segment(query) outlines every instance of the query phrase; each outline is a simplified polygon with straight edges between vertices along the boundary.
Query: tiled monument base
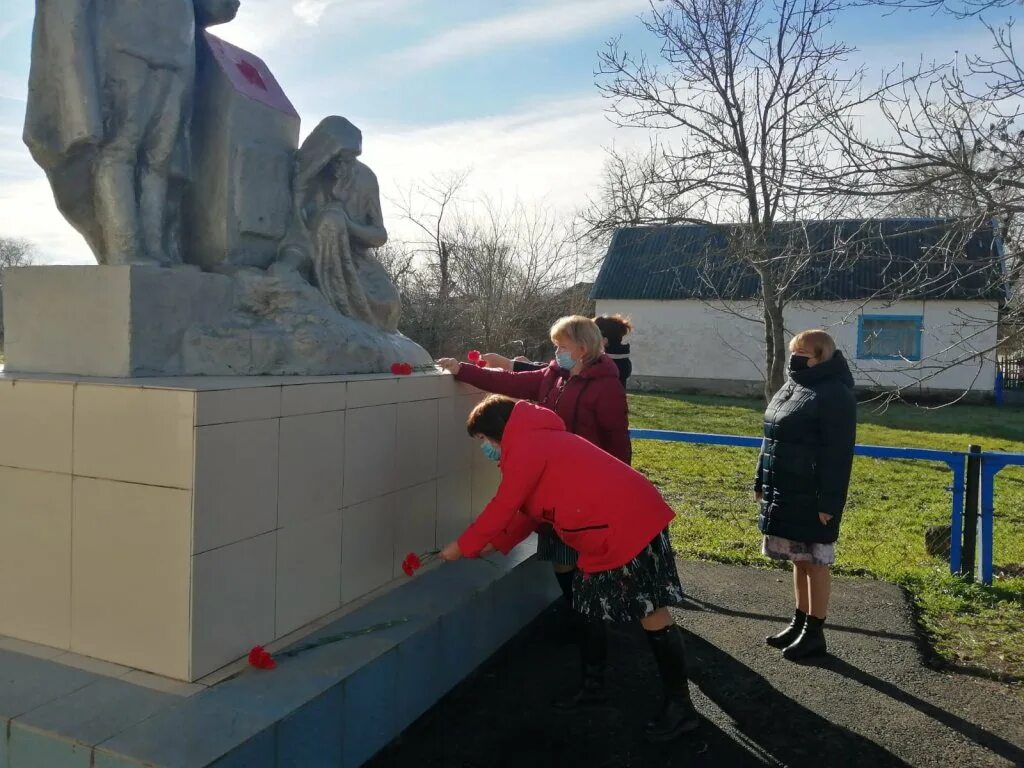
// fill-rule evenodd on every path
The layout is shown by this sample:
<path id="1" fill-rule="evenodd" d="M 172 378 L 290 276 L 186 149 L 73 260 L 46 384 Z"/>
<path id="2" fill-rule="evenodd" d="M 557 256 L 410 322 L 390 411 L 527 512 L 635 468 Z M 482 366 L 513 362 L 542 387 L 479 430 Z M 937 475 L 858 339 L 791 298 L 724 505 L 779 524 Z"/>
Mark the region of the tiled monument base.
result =
<path id="1" fill-rule="evenodd" d="M 481 396 L 445 375 L 326 377 L 311 379 L 260 377 L 111 380 L 0 374 L 0 634 L 184 681 L 195 681 L 243 657 L 253 645 L 273 643 L 403 576 L 399 566 L 406 552 L 433 550 L 455 537 L 492 495 L 498 475 L 464 433 L 465 416 Z"/>
<path id="2" fill-rule="evenodd" d="M 270 672 L 246 668 L 215 685 L 155 690 L 134 677 L 112 670 L 75 668 L 62 663 L 63 656 L 48 660 L 0 649 L 0 765 L 4 768 L 310 768 L 355 768 L 371 757 L 551 602 L 558 590 L 548 565 L 531 557 L 533 543 L 528 541 L 506 558 L 450 564 L 423 571 L 407 583 L 365 603 L 304 639 L 307 643 L 395 621 L 389 628 L 320 646 L 290 657 L 277 653 L 278 667 Z"/>

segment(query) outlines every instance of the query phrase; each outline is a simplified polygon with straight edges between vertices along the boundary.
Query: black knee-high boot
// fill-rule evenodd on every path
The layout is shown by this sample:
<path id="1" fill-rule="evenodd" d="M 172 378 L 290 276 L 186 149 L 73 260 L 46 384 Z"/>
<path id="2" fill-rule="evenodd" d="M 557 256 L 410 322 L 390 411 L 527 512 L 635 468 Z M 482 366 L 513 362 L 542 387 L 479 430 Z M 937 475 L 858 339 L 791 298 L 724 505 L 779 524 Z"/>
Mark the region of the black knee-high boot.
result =
<path id="1" fill-rule="evenodd" d="M 684 641 L 680 628 L 674 624 L 660 630 L 644 632 L 656 661 L 664 689 L 664 706 L 660 717 L 648 726 L 646 734 L 651 741 L 668 741 L 697 728 L 699 724 L 699 717 L 691 702 L 687 678 Z"/>
<path id="2" fill-rule="evenodd" d="M 558 582 L 567 605 L 572 609 L 573 584 L 576 573 L 576 570 L 565 572 L 555 572 L 555 576 Z"/>
<path id="3" fill-rule="evenodd" d="M 607 704 L 607 697 L 605 687 L 605 673 L 607 661 L 607 640 L 606 629 L 602 621 L 581 617 L 576 632 L 581 657 L 582 677 L 580 688 L 572 695 L 554 702 L 555 708 L 562 711 L 569 711 L 591 707 L 599 707 Z"/>

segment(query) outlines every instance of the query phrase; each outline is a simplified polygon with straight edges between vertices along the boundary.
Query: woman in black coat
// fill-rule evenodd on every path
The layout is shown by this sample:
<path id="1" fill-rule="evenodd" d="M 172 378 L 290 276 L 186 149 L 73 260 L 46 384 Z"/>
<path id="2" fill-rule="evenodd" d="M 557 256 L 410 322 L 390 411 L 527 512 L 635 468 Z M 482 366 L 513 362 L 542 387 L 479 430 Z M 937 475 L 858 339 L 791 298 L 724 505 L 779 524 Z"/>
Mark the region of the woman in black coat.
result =
<path id="1" fill-rule="evenodd" d="M 831 591 L 831 567 L 850 480 L 856 432 L 856 402 L 853 392 L 853 379 L 846 361 L 831 336 L 822 330 L 800 332 L 790 343 L 790 378 L 769 403 L 764 420 L 764 440 L 758 462 L 755 493 L 760 504 L 759 527 L 764 536 L 762 550 L 769 558 L 793 561 L 796 609 L 790 625 L 780 633 L 765 638 L 768 645 L 782 649 L 786 659 L 795 660 L 827 651 L 823 630 Z"/>

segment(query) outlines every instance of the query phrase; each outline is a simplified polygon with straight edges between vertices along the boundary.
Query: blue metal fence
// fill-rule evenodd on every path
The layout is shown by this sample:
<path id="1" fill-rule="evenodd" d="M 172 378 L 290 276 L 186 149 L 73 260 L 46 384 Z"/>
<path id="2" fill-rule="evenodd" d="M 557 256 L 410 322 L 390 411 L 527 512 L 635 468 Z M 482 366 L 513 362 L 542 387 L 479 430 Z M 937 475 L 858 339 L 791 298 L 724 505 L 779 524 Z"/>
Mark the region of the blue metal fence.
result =
<path id="1" fill-rule="evenodd" d="M 1018 453 L 983 452 L 981 458 L 980 512 L 978 545 L 980 554 L 979 563 L 981 581 L 986 584 L 992 584 L 993 574 L 995 476 L 1006 466 L 1024 466 L 1024 454 Z"/>
<path id="2" fill-rule="evenodd" d="M 880 459 L 915 460 L 945 463 L 952 472 L 952 484 L 946 488 L 952 493 L 950 560 L 950 571 L 955 574 L 961 571 L 966 469 L 966 452 L 884 446 L 856 445 L 855 455 Z M 998 470 L 1009 464 L 1024 464 L 1024 454 L 983 453 L 982 458 L 982 504 L 979 575 L 984 583 L 990 584 L 992 577 L 992 559 L 993 479 Z M 629 429 L 632 439 L 751 448 L 761 448 L 762 439 L 755 437 L 644 429 Z M 998 459 L 1013 458 L 1019 459 L 999 463 Z M 984 479 L 989 471 L 987 485 Z"/>

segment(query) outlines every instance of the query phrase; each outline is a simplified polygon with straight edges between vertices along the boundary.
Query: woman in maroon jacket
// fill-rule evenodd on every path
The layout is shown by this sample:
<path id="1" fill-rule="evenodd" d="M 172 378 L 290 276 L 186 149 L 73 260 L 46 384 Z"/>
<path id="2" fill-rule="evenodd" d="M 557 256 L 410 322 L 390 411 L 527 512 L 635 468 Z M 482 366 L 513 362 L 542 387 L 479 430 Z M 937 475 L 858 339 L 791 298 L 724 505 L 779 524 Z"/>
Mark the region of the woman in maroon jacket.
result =
<path id="1" fill-rule="evenodd" d="M 499 461 L 502 477 L 496 496 L 457 541 L 446 546 L 439 555 L 447 562 L 496 550 L 506 553 L 540 526 L 549 526 L 579 553 L 573 607 L 585 616 L 592 629 L 583 645 L 583 682 L 580 691 L 558 707 L 565 709 L 603 704 L 606 651 L 603 622 L 640 622 L 654 654 L 665 689 L 665 703 L 660 717 L 648 724 L 647 736 L 655 741 L 668 740 L 697 727 L 699 721 L 689 696 L 683 637 L 666 606 L 681 602 L 682 592 L 667 531 L 674 514 L 653 485 L 639 473 L 579 437 L 567 433 L 561 419 L 546 409 L 500 396 L 490 396 L 474 409 L 466 426 L 471 435 L 484 441 L 481 447 L 488 457 Z"/>
<path id="2" fill-rule="evenodd" d="M 551 327 L 550 336 L 556 350 L 556 360 L 541 370 L 514 373 L 489 368 L 483 369 L 448 358 L 439 360 L 438 365 L 454 374 L 457 379 L 484 391 L 532 401 L 557 413 L 571 432 L 587 440 L 626 464 L 631 462 L 631 445 L 628 430 L 628 412 L 626 398 L 615 363 L 603 353 L 602 332 L 593 320 L 579 315 L 560 319 Z M 556 577 L 568 604 L 572 606 L 572 589 L 577 553 L 550 532 L 540 531 L 538 539 L 538 558 L 553 561 Z"/>

